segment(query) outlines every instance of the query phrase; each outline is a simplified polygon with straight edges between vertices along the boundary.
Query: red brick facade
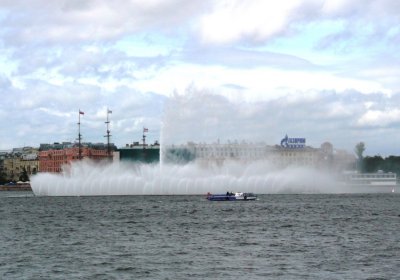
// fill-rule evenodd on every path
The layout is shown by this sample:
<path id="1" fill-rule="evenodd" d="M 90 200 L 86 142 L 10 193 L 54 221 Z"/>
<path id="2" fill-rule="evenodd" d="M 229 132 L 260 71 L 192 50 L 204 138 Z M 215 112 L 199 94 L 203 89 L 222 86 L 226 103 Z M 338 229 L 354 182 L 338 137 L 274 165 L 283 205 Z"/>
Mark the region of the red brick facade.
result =
<path id="1" fill-rule="evenodd" d="M 68 164 L 72 161 L 79 159 L 79 150 L 77 146 L 72 148 L 65 148 L 61 150 L 48 150 L 39 152 L 39 172 L 52 172 L 54 173 L 61 172 L 62 166 Z M 108 159 L 107 150 L 89 148 L 87 147 L 82 147 L 81 152 L 82 158 L 87 158 L 91 159 L 95 161 L 106 159 Z"/>

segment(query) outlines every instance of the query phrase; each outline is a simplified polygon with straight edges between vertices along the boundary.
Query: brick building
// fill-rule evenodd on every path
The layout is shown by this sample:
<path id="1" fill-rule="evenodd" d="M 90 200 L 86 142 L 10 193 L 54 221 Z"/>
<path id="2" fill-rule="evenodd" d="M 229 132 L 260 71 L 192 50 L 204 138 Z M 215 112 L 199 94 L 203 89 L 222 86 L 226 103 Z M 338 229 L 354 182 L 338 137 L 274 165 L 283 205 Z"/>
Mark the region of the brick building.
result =
<path id="1" fill-rule="evenodd" d="M 79 160 L 79 148 L 76 144 L 66 143 L 59 144 L 58 142 L 54 144 L 42 144 L 39 153 L 39 172 L 50 172 L 54 173 L 61 172 L 63 166 L 71 163 L 72 161 Z M 108 153 L 107 146 L 103 144 L 97 144 L 85 143 L 81 148 L 81 159 L 90 159 L 94 161 L 112 160 L 112 157 Z M 112 145 L 112 152 L 116 149 L 114 145 Z"/>

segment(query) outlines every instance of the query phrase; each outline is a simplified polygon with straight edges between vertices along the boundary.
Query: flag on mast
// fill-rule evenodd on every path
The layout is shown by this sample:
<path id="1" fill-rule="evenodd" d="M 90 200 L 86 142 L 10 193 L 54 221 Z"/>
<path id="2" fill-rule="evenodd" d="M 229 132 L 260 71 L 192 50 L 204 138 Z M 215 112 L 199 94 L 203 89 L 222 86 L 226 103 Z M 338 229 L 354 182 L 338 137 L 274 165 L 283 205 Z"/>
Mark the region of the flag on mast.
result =
<path id="1" fill-rule="evenodd" d="M 84 115 L 84 112 L 80 110 L 79 109 L 79 114 Z"/>
<path id="2" fill-rule="evenodd" d="M 143 128 L 143 132 L 148 132 L 148 128 Z"/>
<path id="3" fill-rule="evenodd" d="M 113 111 L 108 109 L 108 113 L 111 114 L 112 112 Z"/>

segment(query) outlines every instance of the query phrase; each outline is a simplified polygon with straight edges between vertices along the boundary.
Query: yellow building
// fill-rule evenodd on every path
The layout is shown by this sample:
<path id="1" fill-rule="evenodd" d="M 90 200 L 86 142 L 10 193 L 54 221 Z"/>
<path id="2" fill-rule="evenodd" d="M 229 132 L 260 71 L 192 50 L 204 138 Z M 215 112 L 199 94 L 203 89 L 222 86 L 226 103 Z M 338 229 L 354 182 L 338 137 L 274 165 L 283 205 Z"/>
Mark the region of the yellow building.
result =
<path id="1" fill-rule="evenodd" d="M 13 151 L 5 156 L 3 163 L 3 170 L 8 181 L 20 181 L 20 178 L 25 169 L 27 175 L 30 176 L 37 173 L 39 164 L 37 152 L 37 149 L 28 147 L 13 149 Z"/>

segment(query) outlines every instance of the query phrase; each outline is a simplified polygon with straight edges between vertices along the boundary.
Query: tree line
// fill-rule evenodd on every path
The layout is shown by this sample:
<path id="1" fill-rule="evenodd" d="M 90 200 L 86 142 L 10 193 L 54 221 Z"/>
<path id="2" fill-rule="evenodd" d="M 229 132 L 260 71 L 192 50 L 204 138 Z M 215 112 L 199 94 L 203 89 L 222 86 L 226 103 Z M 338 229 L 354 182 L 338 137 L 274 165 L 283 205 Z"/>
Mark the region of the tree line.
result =
<path id="1" fill-rule="evenodd" d="M 5 174 L 4 170 L 1 170 L 0 173 L 0 185 L 7 184 L 5 183 L 16 182 L 12 179 L 8 178 L 6 172 Z M 25 167 L 23 167 L 23 169 L 20 174 L 18 174 L 19 181 L 25 182 L 30 180 L 29 175 Z"/>
<path id="2" fill-rule="evenodd" d="M 400 177 L 400 156 L 389 156 L 385 158 L 379 155 L 372 156 L 368 156 L 364 157 L 363 153 L 365 150 L 365 145 L 362 141 L 355 146 L 354 151 L 357 157 L 357 168 L 359 172 L 368 173 L 372 173 L 381 170 L 385 172 L 391 172 L 395 173 Z"/>
<path id="3" fill-rule="evenodd" d="M 365 156 L 367 157 L 363 158 L 362 165 L 362 172 L 370 173 L 373 172 L 380 170 L 387 172 L 390 172 L 397 173 L 398 176 L 400 176 L 400 156 L 391 156 L 384 158 L 380 156 Z"/>

